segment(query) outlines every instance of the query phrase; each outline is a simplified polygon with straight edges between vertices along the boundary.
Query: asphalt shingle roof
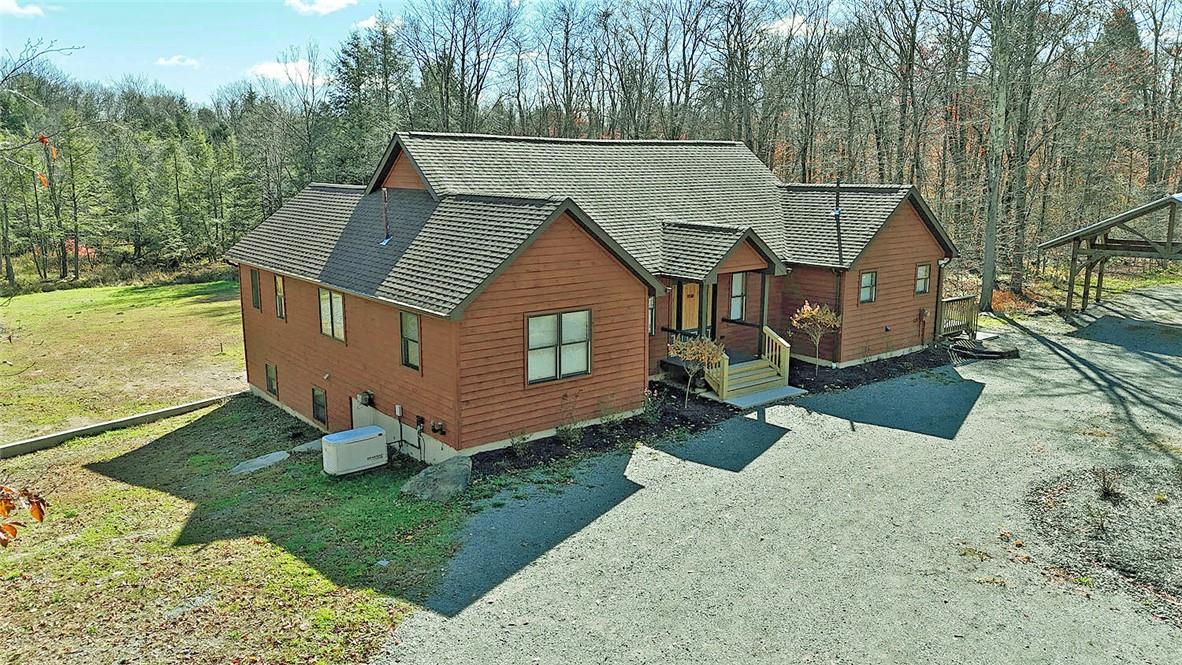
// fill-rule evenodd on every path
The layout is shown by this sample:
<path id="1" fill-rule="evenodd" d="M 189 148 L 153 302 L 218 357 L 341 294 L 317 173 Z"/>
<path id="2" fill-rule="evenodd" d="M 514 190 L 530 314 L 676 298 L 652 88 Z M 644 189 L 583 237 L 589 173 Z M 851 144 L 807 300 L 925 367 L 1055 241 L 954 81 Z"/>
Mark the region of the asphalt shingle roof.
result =
<path id="1" fill-rule="evenodd" d="M 887 185 L 841 185 L 841 211 L 840 246 L 838 242 L 838 229 L 834 215 L 836 186 L 832 184 L 783 184 L 779 187 L 782 196 L 784 227 L 784 241 L 782 258 L 789 263 L 849 268 L 885 223 L 892 213 L 911 193 L 911 186 Z"/>
<path id="2" fill-rule="evenodd" d="M 365 195 L 363 186 L 312 184 L 304 189 L 231 248 L 226 257 L 352 292 L 446 317 L 562 206 L 563 200 L 450 196 L 435 202 L 428 192 L 415 190 L 389 190 L 389 210 L 392 241 L 383 247 L 384 231 L 382 194 Z"/>
<path id="3" fill-rule="evenodd" d="M 671 222 L 663 225 L 662 245 L 663 251 L 662 264 L 666 273 L 700 281 L 715 266 L 720 262 L 743 235 L 746 230 L 736 227 L 726 227 L 678 222 Z"/>
<path id="4" fill-rule="evenodd" d="M 709 141 L 650 141 L 586 140 L 421 133 L 409 132 L 398 137 L 436 195 L 476 194 L 492 196 L 569 197 L 649 272 L 689 278 L 714 267 L 688 261 L 693 257 L 674 257 L 662 250 L 663 225 L 674 221 L 753 229 L 777 253 L 782 247 L 783 226 L 776 177 L 742 143 Z"/>

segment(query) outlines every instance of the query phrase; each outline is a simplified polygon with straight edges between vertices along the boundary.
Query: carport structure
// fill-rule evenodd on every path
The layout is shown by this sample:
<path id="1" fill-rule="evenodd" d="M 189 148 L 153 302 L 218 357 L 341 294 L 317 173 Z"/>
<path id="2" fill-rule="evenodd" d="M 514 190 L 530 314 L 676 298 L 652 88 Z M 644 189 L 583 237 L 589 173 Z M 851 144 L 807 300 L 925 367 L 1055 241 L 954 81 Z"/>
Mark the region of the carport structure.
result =
<path id="1" fill-rule="evenodd" d="M 1182 243 L 1177 238 L 1177 224 L 1182 203 L 1182 193 L 1175 193 L 1042 243 L 1038 246 L 1038 250 L 1046 250 L 1071 243 L 1071 251 L 1065 312 L 1069 317 L 1073 311 L 1076 278 L 1080 273 L 1084 273 L 1081 309 L 1086 309 L 1089 299 L 1093 270 L 1096 274 L 1095 301 L 1100 303 L 1106 262 L 1113 257 L 1148 258 L 1171 260 L 1182 260 Z M 1151 235 L 1160 218 L 1159 211 L 1166 211 L 1165 239 L 1154 239 Z M 1146 230 L 1135 228 L 1129 224 L 1140 222 Z"/>

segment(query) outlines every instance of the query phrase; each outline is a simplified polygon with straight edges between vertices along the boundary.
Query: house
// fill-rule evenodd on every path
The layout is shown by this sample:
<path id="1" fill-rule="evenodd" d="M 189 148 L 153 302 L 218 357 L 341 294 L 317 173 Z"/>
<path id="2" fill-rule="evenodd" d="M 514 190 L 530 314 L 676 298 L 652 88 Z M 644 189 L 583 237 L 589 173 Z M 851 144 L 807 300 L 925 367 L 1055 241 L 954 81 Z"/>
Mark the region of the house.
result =
<path id="1" fill-rule="evenodd" d="M 711 384 L 723 396 L 782 386 L 787 380 L 787 319 L 802 299 L 833 302 L 846 317 L 842 331 L 816 361 L 843 365 L 917 348 L 933 339 L 941 267 L 956 251 L 918 194 L 908 187 L 841 187 L 843 216 L 833 219 L 835 189 L 781 184 L 745 146 L 734 142 L 578 140 L 410 132 L 395 136 L 366 186 L 310 184 L 233 247 L 226 257 L 240 269 L 247 372 L 252 391 L 329 432 L 379 423 L 403 452 L 430 462 L 508 445 L 513 438 L 546 436 L 562 425 L 581 425 L 642 409 L 648 378 L 658 372 L 673 334 L 711 335 L 727 345 L 728 361 L 710 371 Z"/>

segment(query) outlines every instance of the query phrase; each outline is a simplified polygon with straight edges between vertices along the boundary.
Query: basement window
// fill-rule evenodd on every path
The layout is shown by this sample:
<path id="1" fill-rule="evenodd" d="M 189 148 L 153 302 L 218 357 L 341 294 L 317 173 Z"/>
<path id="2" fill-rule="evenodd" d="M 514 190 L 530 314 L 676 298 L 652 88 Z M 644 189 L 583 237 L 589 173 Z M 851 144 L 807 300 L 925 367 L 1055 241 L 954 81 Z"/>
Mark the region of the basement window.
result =
<path id="1" fill-rule="evenodd" d="M 747 295 L 745 273 L 733 273 L 731 280 L 730 309 L 729 318 L 733 320 L 740 321 L 744 319 Z"/>
<path id="2" fill-rule="evenodd" d="M 420 337 L 420 317 L 416 314 L 401 312 L 400 317 L 401 347 L 401 362 L 405 366 L 416 370 L 420 369 L 421 356 Z"/>
<path id="3" fill-rule="evenodd" d="M 591 314 L 589 310 L 527 317 L 527 382 L 536 383 L 588 374 L 590 367 L 590 350 Z"/>
<path id="4" fill-rule="evenodd" d="M 250 273 L 251 299 L 253 308 L 261 310 L 260 274 L 258 270 L 251 268 Z"/>
<path id="5" fill-rule="evenodd" d="M 875 302 L 877 293 L 877 271 L 861 272 L 860 279 L 859 302 L 861 304 Z"/>
<path id="6" fill-rule="evenodd" d="M 327 402 L 326 391 L 313 385 L 312 390 L 312 416 L 315 421 L 327 426 Z"/>
<path id="7" fill-rule="evenodd" d="M 931 264 L 919 264 L 916 268 L 916 277 L 915 294 L 926 294 L 930 292 L 930 281 Z"/>
<path id="8" fill-rule="evenodd" d="M 274 278 L 275 298 L 276 314 L 278 319 L 285 319 L 286 317 L 284 282 L 283 276 L 275 275 Z"/>
<path id="9" fill-rule="evenodd" d="M 341 341 L 345 341 L 345 328 L 343 298 L 342 294 L 321 288 L 319 292 L 319 302 L 320 324 L 322 334 Z"/>
<path id="10" fill-rule="evenodd" d="M 266 387 L 267 392 L 277 397 L 279 392 L 277 377 L 277 370 L 275 365 L 270 363 L 265 363 Z"/>

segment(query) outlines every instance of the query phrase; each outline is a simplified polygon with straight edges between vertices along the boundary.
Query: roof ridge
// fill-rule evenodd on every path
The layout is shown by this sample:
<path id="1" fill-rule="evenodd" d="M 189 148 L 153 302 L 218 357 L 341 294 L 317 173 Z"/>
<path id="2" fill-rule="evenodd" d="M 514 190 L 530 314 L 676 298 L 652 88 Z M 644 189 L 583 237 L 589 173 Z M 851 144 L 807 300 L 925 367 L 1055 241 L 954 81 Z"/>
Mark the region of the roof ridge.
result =
<path id="1" fill-rule="evenodd" d="M 698 222 L 682 220 L 674 220 L 670 219 L 661 221 L 662 226 L 669 225 L 675 225 L 711 229 L 734 231 L 738 231 L 743 232 L 750 229 L 750 226 L 733 226 L 715 223 L 705 222 Z"/>
<path id="2" fill-rule="evenodd" d="M 365 185 L 342 183 L 338 183 L 316 182 L 314 181 L 307 184 L 305 188 L 311 187 L 326 188 L 349 189 L 365 189 Z"/>
<path id="3" fill-rule="evenodd" d="M 560 203 L 571 197 L 554 195 L 548 196 L 527 196 L 492 194 L 484 194 L 465 192 L 456 192 L 441 195 L 439 200 L 454 199 L 498 201 L 529 202 L 538 203 Z"/>
<path id="4" fill-rule="evenodd" d="M 916 187 L 912 184 L 868 183 L 843 183 L 841 185 L 842 190 L 872 190 L 895 191 L 909 189 Z M 779 182 L 778 187 L 785 189 L 803 190 L 816 189 L 834 190 L 838 187 L 836 183 L 811 183 L 789 182 Z"/>
<path id="5" fill-rule="evenodd" d="M 559 143 L 614 145 L 701 145 L 724 146 L 744 146 L 742 142 L 737 141 L 694 139 L 679 140 L 675 139 L 629 139 L 607 138 L 582 138 L 500 135 L 493 134 L 405 131 L 397 133 L 402 136 L 453 139 L 466 139 L 495 140 L 509 142 Z"/>

